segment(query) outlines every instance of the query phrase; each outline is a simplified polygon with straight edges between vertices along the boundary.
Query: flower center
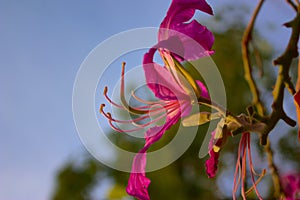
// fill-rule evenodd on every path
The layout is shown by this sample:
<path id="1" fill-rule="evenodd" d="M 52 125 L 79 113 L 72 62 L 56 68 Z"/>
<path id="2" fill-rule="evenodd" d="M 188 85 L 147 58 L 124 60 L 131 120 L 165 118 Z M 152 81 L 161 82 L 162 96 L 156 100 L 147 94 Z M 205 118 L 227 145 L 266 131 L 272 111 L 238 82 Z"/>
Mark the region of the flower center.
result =
<path id="1" fill-rule="evenodd" d="M 134 132 L 142 129 L 151 125 L 161 125 L 165 123 L 167 116 L 172 116 L 179 112 L 181 108 L 179 101 L 175 100 L 162 100 L 148 101 L 136 96 L 136 95 L 133 91 L 131 95 L 134 99 L 143 104 L 143 106 L 139 106 L 133 107 L 128 104 L 124 95 L 124 89 L 125 85 L 124 81 L 125 63 L 123 63 L 122 68 L 121 80 L 120 95 L 121 105 L 115 102 L 107 96 L 108 88 L 106 87 L 104 88 L 104 92 L 103 94 L 107 101 L 113 106 L 117 108 L 128 112 L 139 117 L 128 120 L 122 120 L 113 118 L 110 112 L 105 112 L 104 110 L 105 104 L 101 104 L 99 109 L 101 114 L 106 117 L 109 121 L 110 126 L 117 132 Z M 117 126 L 118 122 L 120 124 L 130 124 L 134 127 L 125 130 Z"/>

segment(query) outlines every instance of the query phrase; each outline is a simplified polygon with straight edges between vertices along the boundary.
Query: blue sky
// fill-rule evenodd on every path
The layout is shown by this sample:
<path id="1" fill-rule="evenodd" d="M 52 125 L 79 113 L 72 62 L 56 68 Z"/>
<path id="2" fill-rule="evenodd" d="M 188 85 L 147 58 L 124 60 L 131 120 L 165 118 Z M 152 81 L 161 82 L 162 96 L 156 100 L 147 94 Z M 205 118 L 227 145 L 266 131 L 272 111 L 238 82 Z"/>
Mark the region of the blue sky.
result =
<path id="1" fill-rule="evenodd" d="M 76 74 L 81 63 L 91 50 L 102 41 L 114 34 L 133 28 L 144 27 L 157 27 L 164 16 L 170 1 L 153 0 L 149 1 L 138 0 L 122 1 L 109 0 L 87 1 L 80 0 L 50 1 L 29 0 L 25 1 L 9 0 L 0 0 L 0 89 L 1 93 L 0 104 L 0 124 L 1 128 L 0 137 L 0 199 L 11 200 L 27 199 L 34 200 L 48 199 L 53 188 L 55 171 L 68 159 L 82 153 L 84 149 L 77 135 L 72 116 L 72 89 Z M 291 17 L 292 10 L 277 0 L 266 3 L 267 9 L 262 14 L 262 18 L 269 23 L 282 24 Z M 284 40 L 276 40 L 275 33 L 285 37 L 290 32 L 280 27 L 275 27 L 276 30 L 272 35 L 263 32 L 272 42 L 279 41 L 276 47 L 281 50 L 285 44 Z M 210 0 L 213 7 L 219 8 L 230 1 L 220 1 Z M 262 29 L 266 29 L 264 23 L 259 23 Z"/>

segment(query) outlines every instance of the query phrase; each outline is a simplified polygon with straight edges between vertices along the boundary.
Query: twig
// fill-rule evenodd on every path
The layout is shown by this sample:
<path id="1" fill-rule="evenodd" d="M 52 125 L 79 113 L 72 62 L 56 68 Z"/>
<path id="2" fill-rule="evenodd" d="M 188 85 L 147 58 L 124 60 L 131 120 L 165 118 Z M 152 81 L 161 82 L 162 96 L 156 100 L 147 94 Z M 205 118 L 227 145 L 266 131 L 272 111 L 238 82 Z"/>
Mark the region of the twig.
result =
<path id="1" fill-rule="evenodd" d="M 286 0 L 287 3 L 290 4 L 290 5 L 297 13 L 297 7 L 295 3 L 291 0 Z"/>
<path id="2" fill-rule="evenodd" d="M 262 134 L 261 141 L 262 145 L 266 144 L 267 137 L 270 132 L 275 126 L 280 119 L 284 120 L 288 124 L 292 126 L 296 125 L 295 121 L 287 116 L 283 109 L 284 87 L 285 89 L 286 84 L 290 79 L 289 74 L 289 70 L 293 59 L 298 56 L 298 49 L 297 45 L 299 40 L 300 26 L 299 27 L 300 21 L 300 4 L 299 6 L 299 10 L 295 18 L 291 22 L 287 23 L 287 26 L 292 28 L 292 32 L 286 49 L 284 53 L 274 61 L 274 65 L 279 65 L 279 70 L 278 75 L 275 86 L 273 92 L 273 97 L 274 97 L 272 105 L 272 113 L 270 114 L 267 127 Z"/>
<path id="3" fill-rule="evenodd" d="M 298 9 L 298 12 L 295 18 L 291 22 L 286 25 L 292 28 L 292 32 L 289 41 L 288 45 L 284 53 L 274 61 L 274 65 L 279 65 L 279 70 L 275 86 L 273 92 L 273 97 L 274 97 L 272 105 L 272 113 L 270 114 L 266 129 L 263 132 L 261 138 L 261 144 L 265 145 L 265 151 L 267 155 L 268 159 L 269 167 L 270 168 L 275 191 L 274 196 L 276 198 L 283 197 L 283 193 L 282 188 L 280 182 L 280 178 L 276 167 L 273 161 L 273 153 L 270 147 L 270 144 L 268 140 L 268 135 L 278 122 L 281 119 L 291 126 L 295 126 L 296 122 L 292 119 L 288 117 L 285 113 L 283 108 L 284 92 L 285 86 L 294 93 L 294 88 L 290 81 L 289 72 L 290 67 L 293 59 L 298 56 L 297 44 L 299 40 L 300 26 L 299 27 L 300 21 L 300 9 Z"/>
<path id="4" fill-rule="evenodd" d="M 295 86 L 294 85 L 291 80 L 292 79 L 288 79 L 287 81 L 286 79 L 285 86 L 291 94 L 292 95 L 294 95 L 296 92 Z"/>
<path id="5" fill-rule="evenodd" d="M 273 158 L 273 152 L 271 148 L 271 145 L 269 140 L 268 138 L 267 143 L 264 148 L 265 152 L 267 156 L 267 159 L 269 164 L 268 168 L 269 167 L 271 175 L 274 188 L 274 196 L 276 199 L 283 198 L 284 198 L 284 194 L 282 188 L 281 181 L 280 183 L 280 178 L 277 167 L 276 166 L 274 163 Z"/>
<path id="6" fill-rule="evenodd" d="M 292 94 L 296 93 L 294 87 L 290 80 L 289 73 L 290 66 L 293 59 L 298 56 L 297 46 L 299 38 L 300 10 L 300 5 L 298 9 L 295 4 L 291 0 L 287 0 L 288 3 L 293 6 L 296 11 L 297 11 L 297 15 L 294 20 L 285 25 L 292 28 L 292 33 L 287 47 L 284 53 L 278 58 L 274 62 L 275 65 L 279 65 L 279 70 L 275 86 L 273 93 L 274 99 L 272 105 L 272 112 L 268 118 L 266 127 L 262 134 L 261 139 L 261 144 L 265 146 L 265 151 L 268 159 L 269 167 L 272 177 L 275 192 L 274 195 L 275 198 L 283 197 L 284 196 L 277 168 L 273 160 L 273 153 L 271 149 L 269 140 L 268 139 L 268 135 L 278 122 L 281 119 L 291 126 L 295 126 L 296 122 L 292 119 L 288 117 L 285 113 L 283 109 L 283 104 L 284 92 L 285 86 Z M 252 39 L 252 33 L 255 21 L 260 10 L 265 0 L 260 0 L 246 29 L 244 33 L 242 44 L 243 59 L 245 72 L 245 79 L 247 80 L 253 96 L 253 103 L 256 108 L 259 115 L 264 116 L 265 112 L 265 109 L 260 99 L 258 90 L 255 82 L 251 72 L 251 67 L 249 55 L 249 43 Z"/>
<path id="7" fill-rule="evenodd" d="M 242 52 L 244 67 L 244 74 L 245 78 L 247 81 L 253 96 L 253 103 L 256 108 L 259 115 L 264 116 L 265 112 L 265 109 L 263 104 L 261 100 L 260 99 L 259 91 L 252 75 L 252 69 L 250 61 L 249 48 L 249 44 L 252 39 L 252 34 L 255 22 L 259 12 L 264 2 L 264 0 L 260 0 L 260 1 L 256 8 L 248 25 L 246 29 L 245 30 L 242 41 Z"/>

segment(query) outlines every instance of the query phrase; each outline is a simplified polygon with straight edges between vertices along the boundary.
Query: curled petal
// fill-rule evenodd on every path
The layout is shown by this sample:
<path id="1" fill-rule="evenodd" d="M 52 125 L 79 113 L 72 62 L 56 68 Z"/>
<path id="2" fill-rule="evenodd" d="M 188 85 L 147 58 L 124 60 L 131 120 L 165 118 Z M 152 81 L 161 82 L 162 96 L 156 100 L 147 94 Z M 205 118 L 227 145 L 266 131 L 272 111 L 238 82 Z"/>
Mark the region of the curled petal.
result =
<path id="1" fill-rule="evenodd" d="M 132 169 L 126 190 L 128 194 L 137 198 L 141 200 L 150 200 L 150 198 L 148 192 L 148 187 L 151 181 L 147 178 L 145 174 L 146 162 L 146 152 L 150 147 L 151 145 L 160 139 L 169 128 L 177 122 L 180 118 L 180 112 L 179 112 L 172 118 L 168 118 L 166 123 L 162 126 L 156 126 L 151 128 L 147 131 L 145 136 L 146 142 L 144 146 L 140 151 L 135 157 L 133 162 Z"/>
<path id="2" fill-rule="evenodd" d="M 153 57 L 156 50 L 155 48 L 151 48 L 148 53 L 144 54 L 143 66 L 145 74 L 146 80 L 148 86 L 152 91 L 157 98 L 164 100 L 177 100 L 180 98 L 186 98 L 187 96 L 185 93 L 184 89 L 177 83 L 170 71 L 167 70 L 167 68 L 161 66 L 155 63 L 153 63 Z"/>
<path id="3" fill-rule="evenodd" d="M 146 158 L 146 153 L 139 153 L 135 156 L 134 161 L 132 167 L 132 172 L 130 176 L 126 190 L 126 192 L 130 195 L 135 197 L 141 200 L 150 200 L 150 198 L 148 192 L 148 187 L 151 181 L 145 176 Z M 142 171 L 142 173 L 137 173 L 135 172 L 139 172 Z"/>
<path id="4" fill-rule="evenodd" d="M 211 134 L 212 134 L 212 136 L 209 143 L 209 154 L 210 158 L 205 162 L 206 172 L 209 178 L 211 178 L 215 177 L 218 168 L 218 164 L 219 152 L 221 151 L 216 151 L 214 147 L 215 145 L 220 146 L 221 146 L 222 140 L 222 138 L 221 138 L 216 142 L 215 138 L 217 131 L 218 130 L 214 130 Z"/>
<path id="5" fill-rule="evenodd" d="M 209 95 L 207 88 L 205 86 L 201 81 L 197 80 L 196 81 L 196 82 L 198 85 L 201 91 L 201 96 L 208 99 L 210 98 Z"/>
<path id="6" fill-rule="evenodd" d="M 194 60 L 204 56 L 207 56 L 213 53 L 211 49 L 214 41 L 214 37 L 212 33 L 204 26 L 195 20 L 190 21 L 194 15 L 195 11 L 199 10 L 209 14 L 213 14 L 211 7 L 207 4 L 205 0 L 173 0 L 171 5 L 168 11 L 166 16 L 161 24 L 159 33 L 158 37 L 160 41 L 166 40 L 172 37 L 177 37 L 181 42 L 184 49 L 184 53 L 180 56 L 186 60 Z"/>
<path id="7" fill-rule="evenodd" d="M 211 178 L 215 177 L 218 167 L 218 164 L 219 152 L 215 152 L 213 149 L 209 151 L 210 158 L 205 162 L 206 172 L 209 178 Z"/>
<path id="8" fill-rule="evenodd" d="M 211 8 L 207 3 L 205 0 L 173 0 L 171 5 L 168 11 L 166 16 L 162 22 L 160 27 L 163 28 L 172 28 L 177 25 L 180 24 L 184 23 L 188 21 L 193 17 L 196 10 L 199 10 L 208 14 L 213 14 L 213 12 Z"/>

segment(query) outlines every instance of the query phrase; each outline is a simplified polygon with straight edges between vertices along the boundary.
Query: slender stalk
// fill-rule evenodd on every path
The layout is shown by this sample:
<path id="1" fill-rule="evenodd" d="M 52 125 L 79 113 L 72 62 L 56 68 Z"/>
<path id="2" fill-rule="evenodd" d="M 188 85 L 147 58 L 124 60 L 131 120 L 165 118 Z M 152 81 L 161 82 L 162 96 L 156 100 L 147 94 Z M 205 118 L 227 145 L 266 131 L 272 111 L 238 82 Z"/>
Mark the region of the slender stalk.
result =
<path id="1" fill-rule="evenodd" d="M 263 104 L 260 98 L 259 91 L 258 89 L 255 81 L 252 74 L 252 68 L 250 60 L 249 42 L 250 43 L 252 39 L 252 34 L 255 22 L 261 8 L 264 2 L 264 0 L 260 0 L 255 10 L 249 23 L 244 32 L 243 38 L 242 41 L 242 52 L 244 67 L 244 76 L 246 80 L 247 81 L 253 96 L 252 104 L 253 102 L 253 104 L 256 108 L 259 115 L 264 116 L 265 112 L 265 109 Z"/>
<path id="2" fill-rule="evenodd" d="M 268 138 L 267 143 L 264 147 L 264 150 L 267 156 L 268 164 L 269 169 L 271 174 L 274 190 L 274 198 L 278 199 L 280 198 L 284 199 L 284 195 L 282 187 L 280 180 L 280 178 L 277 167 L 276 166 L 274 163 L 273 158 L 273 152 L 271 148 L 271 145 L 269 140 Z"/>
<path id="3" fill-rule="evenodd" d="M 296 11 L 297 11 L 297 7 L 295 3 L 291 0 L 286 0 L 287 3 L 290 4 L 291 7 Z M 298 0 L 298 2 L 299 2 L 299 1 Z"/>

